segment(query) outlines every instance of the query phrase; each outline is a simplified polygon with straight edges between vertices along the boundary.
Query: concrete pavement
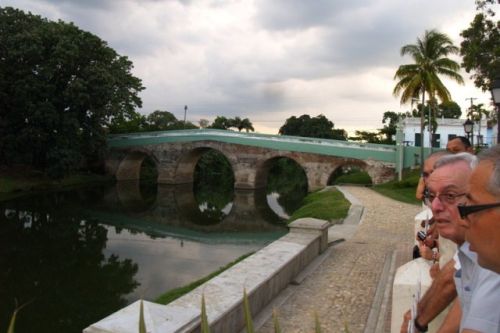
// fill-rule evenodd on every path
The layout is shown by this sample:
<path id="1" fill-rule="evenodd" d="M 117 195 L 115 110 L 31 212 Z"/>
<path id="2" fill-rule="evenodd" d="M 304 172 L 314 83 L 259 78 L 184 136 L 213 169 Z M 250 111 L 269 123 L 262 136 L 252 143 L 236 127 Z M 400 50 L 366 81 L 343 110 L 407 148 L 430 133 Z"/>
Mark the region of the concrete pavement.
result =
<path id="1" fill-rule="evenodd" d="M 315 314 L 319 317 L 323 331 L 328 333 L 345 332 L 355 333 L 388 332 L 390 328 L 390 302 L 392 281 L 396 267 L 411 259 L 411 251 L 413 244 L 413 235 L 414 217 L 420 210 L 419 206 L 399 202 L 385 197 L 368 188 L 351 186 L 340 188 L 352 202 L 351 217 L 345 221 L 343 225 L 335 226 L 329 230 L 329 239 L 331 245 L 326 252 L 317 259 L 286 289 L 254 320 L 259 333 L 274 333 L 271 315 L 273 308 L 277 311 L 282 331 L 289 333 L 305 333 L 314 331 L 314 318 Z"/>

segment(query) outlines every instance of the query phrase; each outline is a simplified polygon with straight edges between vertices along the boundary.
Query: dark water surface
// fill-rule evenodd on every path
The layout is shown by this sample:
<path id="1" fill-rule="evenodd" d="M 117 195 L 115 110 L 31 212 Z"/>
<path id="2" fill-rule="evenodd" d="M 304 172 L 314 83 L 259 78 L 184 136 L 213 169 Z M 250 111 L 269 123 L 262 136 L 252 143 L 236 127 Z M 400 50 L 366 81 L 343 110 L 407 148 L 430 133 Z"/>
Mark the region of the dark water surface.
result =
<path id="1" fill-rule="evenodd" d="M 16 333 L 39 332 L 79 332 L 88 325 L 99 320 L 138 298 L 153 300 L 163 292 L 187 284 L 204 276 L 244 254 L 257 250 L 287 232 L 282 219 L 298 207 L 287 207 L 286 202 L 299 202 L 273 192 L 267 195 L 265 191 L 226 191 L 222 194 L 212 190 L 193 191 L 191 186 L 177 186 L 145 185 L 138 182 L 124 182 L 111 186 L 101 186 L 80 190 L 41 194 L 0 203 L 0 332 L 6 332 L 8 321 L 15 307 L 27 303 L 17 316 Z"/>

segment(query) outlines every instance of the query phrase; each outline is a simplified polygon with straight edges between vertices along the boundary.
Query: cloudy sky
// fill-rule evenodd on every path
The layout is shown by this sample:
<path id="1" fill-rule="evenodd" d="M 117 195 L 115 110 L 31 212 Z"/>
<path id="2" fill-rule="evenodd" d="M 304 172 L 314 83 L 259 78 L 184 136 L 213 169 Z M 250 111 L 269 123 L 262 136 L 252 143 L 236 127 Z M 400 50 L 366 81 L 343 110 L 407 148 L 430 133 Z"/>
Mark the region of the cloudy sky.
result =
<path id="1" fill-rule="evenodd" d="M 250 118 L 257 132 L 275 134 L 289 116 L 307 114 L 314 116 L 323 114 L 335 123 L 335 128 L 343 128 L 352 133 L 355 129 L 374 130 L 381 127 L 382 114 L 388 110 L 402 112 L 409 109 L 408 105 L 400 106 L 399 99 L 392 95 L 394 84 L 393 76 L 399 65 L 412 62 L 409 57 L 401 57 L 399 51 L 403 45 L 412 43 L 427 30 L 436 29 L 449 35 L 459 46 L 461 31 L 468 27 L 475 14 L 474 0 L 217 0 L 0 0 L 0 6 L 12 6 L 54 20 L 72 21 L 82 29 L 92 32 L 108 42 L 119 54 L 128 56 L 134 63 L 134 75 L 141 78 L 146 89 L 141 93 L 143 107 L 139 111 L 145 115 L 157 109 L 171 111 L 179 120 L 184 118 L 184 105 L 188 106 L 187 119 L 196 124 L 202 118 L 212 121 L 216 116 Z M 471 103 L 466 98 L 473 97 L 488 106 L 490 95 L 475 88 L 464 71 L 466 82 L 463 87 L 445 80 L 454 100 L 464 109 Z"/>

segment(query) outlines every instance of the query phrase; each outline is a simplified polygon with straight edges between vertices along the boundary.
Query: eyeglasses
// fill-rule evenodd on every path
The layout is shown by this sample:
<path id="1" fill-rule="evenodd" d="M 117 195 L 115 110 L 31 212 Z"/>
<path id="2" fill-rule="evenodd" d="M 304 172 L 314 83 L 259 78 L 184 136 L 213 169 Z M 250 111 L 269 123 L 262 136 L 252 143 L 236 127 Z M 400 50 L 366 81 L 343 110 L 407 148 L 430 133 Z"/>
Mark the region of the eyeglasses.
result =
<path id="1" fill-rule="evenodd" d="M 447 204 L 452 205 L 456 203 L 457 198 L 461 197 L 466 195 L 466 193 L 455 194 L 453 193 L 446 193 L 436 194 L 428 192 L 426 196 L 424 198 L 424 203 L 428 206 L 430 207 L 435 199 L 438 198 L 442 204 Z"/>
<path id="2" fill-rule="evenodd" d="M 461 218 L 464 219 L 470 214 L 489 209 L 497 207 L 500 207 L 500 202 L 496 202 L 498 203 L 485 204 L 475 205 L 465 205 L 463 204 L 458 206 L 459 213 Z"/>

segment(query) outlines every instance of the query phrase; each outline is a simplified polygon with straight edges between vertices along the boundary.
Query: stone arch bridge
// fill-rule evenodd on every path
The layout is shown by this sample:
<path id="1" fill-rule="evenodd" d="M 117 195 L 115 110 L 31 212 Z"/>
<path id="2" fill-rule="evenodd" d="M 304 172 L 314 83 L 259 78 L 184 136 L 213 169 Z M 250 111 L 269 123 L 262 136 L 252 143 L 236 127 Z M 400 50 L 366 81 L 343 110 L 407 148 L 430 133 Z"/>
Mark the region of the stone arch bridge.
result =
<path id="1" fill-rule="evenodd" d="M 324 139 L 240 133 L 231 131 L 202 129 L 128 134 L 111 136 L 108 140 L 109 153 L 105 162 L 107 172 L 116 176 L 116 180 L 130 180 L 139 179 L 142 161 L 148 156 L 155 162 L 158 172 L 158 183 L 173 184 L 192 183 L 195 167 L 201 155 L 209 149 L 213 149 L 223 154 L 231 164 L 235 180 L 235 189 L 253 189 L 265 187 L 267 180 L 267 174 L 275 159 L 283 157 L 292 159 L 302 167 L 307 177 L 309 191 L 325 187 L 332 173 L 338 168 L 346 165 L 359 167 L 369 174 L 374 184 L 382 183 L 393 179 L 398 169 L 402 167 L 405 161 L 398 151 L 403 147 L 388 145 L 366 144 Z"/>

